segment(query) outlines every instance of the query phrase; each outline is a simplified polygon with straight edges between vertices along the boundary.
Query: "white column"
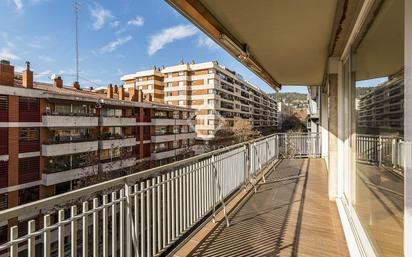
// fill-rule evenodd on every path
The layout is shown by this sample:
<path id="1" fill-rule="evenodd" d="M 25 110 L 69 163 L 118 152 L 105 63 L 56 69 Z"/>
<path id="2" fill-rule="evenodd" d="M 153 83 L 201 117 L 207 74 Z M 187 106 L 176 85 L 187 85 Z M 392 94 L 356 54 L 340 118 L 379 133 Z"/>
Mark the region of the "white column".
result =
<path id="1" fill-rule="evenodd" d="M 404 256 L 412 256 L 412 183 L 412 162 L 411 158 L 412 152 L 412 83 L 412 0 L 405 0 L 405 52 L 405 66 L 404 73 L 405 71 L 404 92 L 404 134 L 406 143 L 405 152 L 405 161 L 406 159 L 404 186 Z"/>
<path id="2" fill-rule="evenodd" d="M 328 111 L 328 98 L 327 93 L 327 89 L 322 87 L 321 91 L 320 108 L 320 130 L 321 134 L 322 150 L 322 158 L 324 158 L 326 162 L 327 167 L 329 170 L 328 161 L 327 163 L 328 155 L 328 140 L 329 136 L 328 129 L 328 116 L 329 118 Z"/>
<path id="3" fill-rule="evenodd" d="M 328 124 L 328 171 L 329 169 L 328 178 L 328 194 L 330 200 L 334 200 L 338 195 L 338 170 L 339 172 L 338 163 L 338 115 L 339 117 L 338 106 L 339 99 L 338 96 L 338 82 L 339 58 L 330 58 L 329 61 L 328 88 L 328 117 L 329 115 Z"/>

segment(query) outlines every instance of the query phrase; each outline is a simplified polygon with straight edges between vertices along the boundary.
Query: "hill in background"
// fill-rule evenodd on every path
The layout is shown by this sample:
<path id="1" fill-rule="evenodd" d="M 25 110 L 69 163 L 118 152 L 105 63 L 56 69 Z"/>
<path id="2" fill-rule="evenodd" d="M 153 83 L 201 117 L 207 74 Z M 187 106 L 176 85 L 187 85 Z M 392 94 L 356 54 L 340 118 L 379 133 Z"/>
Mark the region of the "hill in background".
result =
<path id="1" fill-rule="evenodd" d="M 269 94 L 275 97 L 276 101 L 284 100 L 284 102 L 289 103 L 291 103 L 297 101 L 306 101 L 307 97 L 307 94 L 293 92 L 281 93 L 283 92 L 279 92 L 275 93 Z"/>

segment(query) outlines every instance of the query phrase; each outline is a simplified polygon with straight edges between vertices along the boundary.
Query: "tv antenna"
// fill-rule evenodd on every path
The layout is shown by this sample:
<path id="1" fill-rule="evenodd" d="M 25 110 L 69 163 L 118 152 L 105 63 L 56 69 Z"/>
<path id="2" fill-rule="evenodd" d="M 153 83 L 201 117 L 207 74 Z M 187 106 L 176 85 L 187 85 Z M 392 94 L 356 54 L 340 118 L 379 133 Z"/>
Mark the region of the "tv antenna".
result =
<path id="1" fill-rule="evenodd" d="M 75 19 L 75 35 L 76 53 L 76 81 L 79 82 L 79 48 L 78 31 L 78 26 L 79 14 L 80 6 L 77 0 L 74 1 Z"/>

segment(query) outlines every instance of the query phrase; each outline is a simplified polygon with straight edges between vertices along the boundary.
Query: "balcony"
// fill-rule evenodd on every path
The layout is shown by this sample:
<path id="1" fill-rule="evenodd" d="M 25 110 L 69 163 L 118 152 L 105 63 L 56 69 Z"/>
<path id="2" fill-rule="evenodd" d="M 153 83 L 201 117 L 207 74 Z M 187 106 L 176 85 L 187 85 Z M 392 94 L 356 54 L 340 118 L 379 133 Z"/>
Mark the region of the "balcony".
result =
<path id="1" fill-rule="evenodd" d="M 99 118 L 100 126 L 110 127 L 111 126 L 135 126 L 137 122 L 135 117 L 101 117 Z"/>
<path id="2" fill-rule="evenodd" d="M 136 138 L 133 136 L 123 138 L 115 139 L 100 140 L 99 143 L 99 149 L 112 149 L 121 147 L 125 147 L 132 146 L 136 145 Z"/>
<path id="3" fill-rule="evenodd" d="M 42 156 L 49 156 L 47 157 L 55 156 L 73 154 L 88 152 L 97 151 L 98 149 L 98 142 L 96 139 L 95 141 L 77 142 L 58 143 L 56 144 L 43 144 L 42 147 Z"/>
<path id="4" fill-rule="evenodd" d="M 77 168 L 59 172 L 51 173 L 43 173 L 42 176 L 42 184 L 46 186 L 54 185 L 60 183 L 77 179 L 88 176 L 97 174 L 98 169 L 98 165 L 92 165 L 94 166 L 90 166 L 81 168 Z"/>
<path id="5" fill-rule="evenodd" d="M 235 256 L 276 255 L 281 254 L 314 256 L 317 252 L 327 253 L 331 256 L 348 256 L 345 240 L 335 242 L 334 238 L 343 238 L 335 205 L 330 204 L 327 195 L 327 179 L 323 159 L 280 159 L 304 142 L 314 146 L 319 140 L 319 135 L 306 137 L 302 134 L 299 139 L 283 135 L 273 135 L 253 142 L 235 145 L 142 172 L 115 179 L 0 212 L 0 220 L 6 220 L 43 209 L 50 209 L 51 213 L 45 215 L 43 223 L 28 221 L 29 235 L 19 235 L 17 226 L 11 227 L 9 241 L 0 245 L 0 251 L 17 253 L 28 245 L 33 250 L 38 244 L 50 257 L 50 252 L 59 251 L 62 256 L 71 254 L 71 250 L 88 251 L 82 254 L 102 256 L 103 252 L 120 251 L 117 256 L 153 256 L 161 254 L 215 256 L 219 255 Z M 104 172 L 134 165 L 135 157 L 124 160 L 99 164 Z M 319 149 L 311 147 L 299 148 L 299 153 L 307 157 L 319 157 Z M 73 202 L 84 201 L 82 211 L 73 205 L 70 216 L 65 215 L 65 209 L 55 210 L 55 206 L 67 206 L 66 211 L 70 208 L 68 204 Z M 77 236 L 86 227 L 90 233 L 85 234 L 90 240 Z M 56 223 L 50 225 L 49 220 L 54 213 L 58 213 Z M 33 240 L 39 235 L 43 235 L 41 240 Z M 49 236 L 58 232 L 61 237 Z M 172 150 L 174 154 L 185 149 Z M 63 235 L 68 236 L 70 240 L 65 240 Z M 167 154 L 170 150 L 156 155 Z M 215 217 L 216 223 L 211 221 Z"/>
<path id="6" fill-rule="evenodd" d="M 117 160 L 112 161 L 99 164 L 100 168 L 103 172 L 107 172 L 115 170 L 119 170 L 119 169 L 131 167 L 135 165 L 136 163 L 136 158 L 132 157 L 134 158 L 129 158 L 125 159 Z"/>
<path id="7" fill-rule="evenodd" d="M 60 115 L 43 115 L 42 118 L 42 123 L 44 127 L 97 127 L 98 125 L 98 117 L 88 116 L 82 116 Z"/>
<path id="8" fill-rule="evenodd" d="M 153 126 L 154 125 L 164 126 L 175 125 L 191 125 L 195 124 L 195 120 L 193 119 L 176 119 L 160 118 L 156 118 L 151 120 Z"/>
<path id="9" fill-rule="evenodd" d="M 156 152 L 151 154 L 151 159 L 154 160 L 158 160 L 168 158 L 181 154 L 188 150 L 185 148 L 178 148 L 180 149 L 164 150 L 166 151 Z"/>

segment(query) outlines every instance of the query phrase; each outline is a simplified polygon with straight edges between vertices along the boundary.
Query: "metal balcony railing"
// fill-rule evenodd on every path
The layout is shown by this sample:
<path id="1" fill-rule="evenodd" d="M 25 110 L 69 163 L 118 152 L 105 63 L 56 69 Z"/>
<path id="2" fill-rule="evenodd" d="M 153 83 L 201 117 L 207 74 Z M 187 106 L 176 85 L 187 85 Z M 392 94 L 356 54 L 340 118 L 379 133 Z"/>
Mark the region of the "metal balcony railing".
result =
<path id="1" fill-rule="evenodd" d="M 404 168 L 405 145 L 403 139 L 399 137 L 370 135 L 360 134 L 356 136 L 357 153 L 356 157 L 358 161 L 371 163 L 380 167 L 384 167 L 389 168 L 393 171 L 402 176 L 403 176 Z"/>
<path id="2" fill-rule="evenodd" d="M 318 134 L 302 134 L 296 135 L 276 134 L 256 140 L 231 146 L 169 164 L 66 193 L 5 210 L 0 212 L 0 220 L 10 220 L 29 213 L 39 214 L 42 220 L 36 224 L 36 219 L 27 221 L 28 232 L 24 235 L 18 234 L 18 226 L 11 227 L 8 241 L 0 245 L 0 254 L 7 256 L 17 256 L 23 250 L 28 257 L 34 256 L 36 249 L 42 249 L 44 256 L 154 256 L 169 250 L 206 217 L 214 217 L 219 207 L 226 214 L 225 201 L 238 190 L 249 183 L 254 184 L 257 176 L 265 167 L 286 153 L 281 154 L 282 150 L 293 146 L 301 151 L 301 156 L 319 155 L 317 146 L 320 142 Z M 311 149 L 301 149 L 307 146 Z M 226 216 L 227 226 L 229 221 Z"/>

